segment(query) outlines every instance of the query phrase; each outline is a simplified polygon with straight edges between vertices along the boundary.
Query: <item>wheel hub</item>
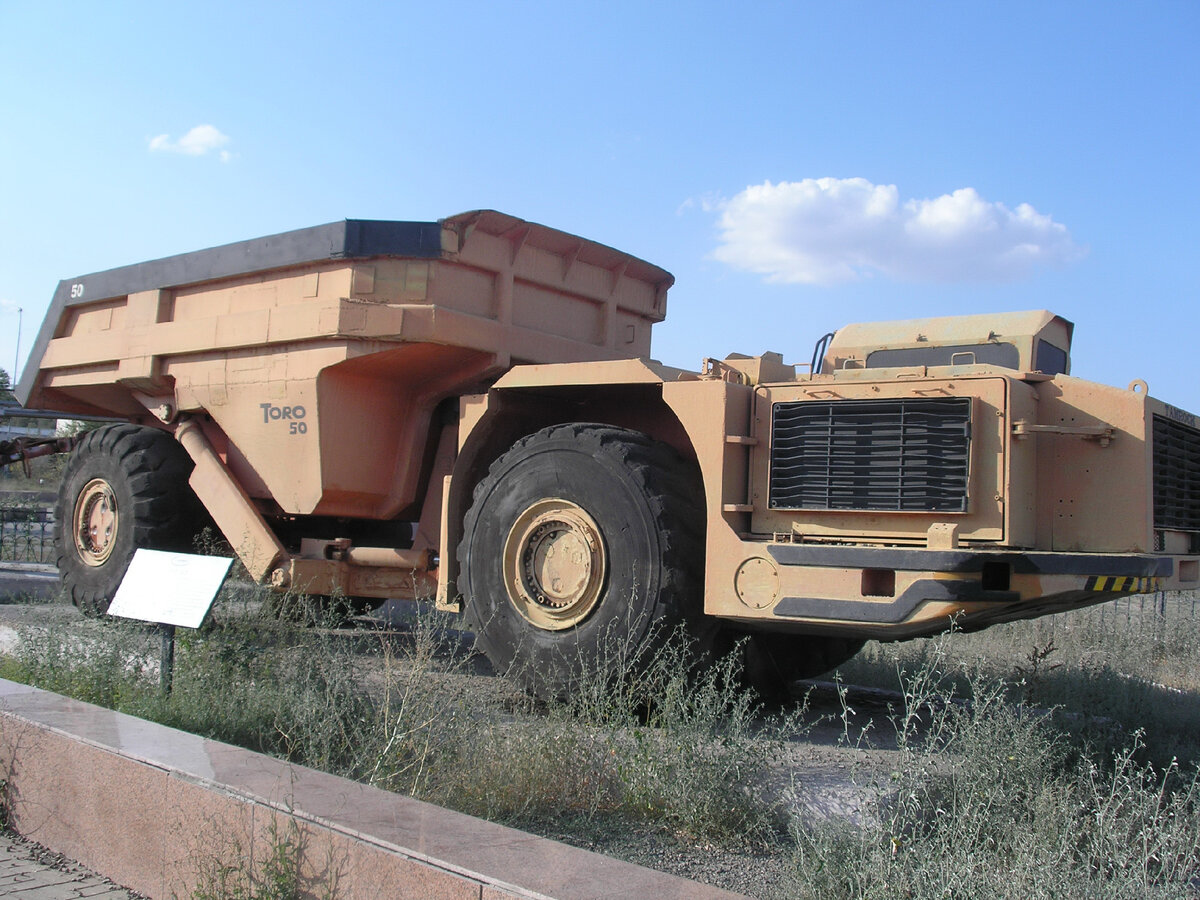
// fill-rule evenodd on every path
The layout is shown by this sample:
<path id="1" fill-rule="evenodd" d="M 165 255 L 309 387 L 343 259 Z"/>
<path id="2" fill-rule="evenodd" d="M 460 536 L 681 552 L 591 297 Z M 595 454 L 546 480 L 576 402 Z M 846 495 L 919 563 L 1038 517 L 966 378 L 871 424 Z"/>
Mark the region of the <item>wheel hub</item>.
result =
<path id="1" fill-rule="evenodd" d="M 570 501 L 550 498 L 535 502 L 517 518 L 509 532 L 503 551 L 504 580 L 511 603 L 531 624 L 546 630 L 564 630 L 583 620 L 597 605 L 603 589 L 607 566 L 607 555 L 599 527 L 586 511 Z"/>
<path id="2" fill-rule="evenodd" d="M 89 566 L 96 567 L 103 565 L 113 553 L 118 526 L 118 510 L 113 489 L 106 480 L 98 478 L 87 483 L 80 492 L 75 503 L 73 518 L 73 531 L 75 547 L 82 561 Z"/>

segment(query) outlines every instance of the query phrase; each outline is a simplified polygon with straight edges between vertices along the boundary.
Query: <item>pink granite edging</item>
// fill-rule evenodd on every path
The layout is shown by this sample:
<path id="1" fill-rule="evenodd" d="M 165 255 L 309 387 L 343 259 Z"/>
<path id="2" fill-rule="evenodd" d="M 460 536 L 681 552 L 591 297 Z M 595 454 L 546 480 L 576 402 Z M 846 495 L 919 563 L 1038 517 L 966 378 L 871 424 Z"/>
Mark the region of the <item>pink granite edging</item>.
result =
<path id="1" fill-rule="evenodd" d="M 616 860 L 391 793 L 40 690 L 0 679 L 0 772 L 12 826 L 22 834 L 127 887 L 154 898 L 186 897 L 214 865 L 260 861 L 276 842 L 272 835 L 292 834 L 302 846 L 302 878 L 315 897 L 335 886 L 338 900 L 397 898 L 496 900 L 515 897 L 566 900 L 730 900 L 739 895 Z"/>

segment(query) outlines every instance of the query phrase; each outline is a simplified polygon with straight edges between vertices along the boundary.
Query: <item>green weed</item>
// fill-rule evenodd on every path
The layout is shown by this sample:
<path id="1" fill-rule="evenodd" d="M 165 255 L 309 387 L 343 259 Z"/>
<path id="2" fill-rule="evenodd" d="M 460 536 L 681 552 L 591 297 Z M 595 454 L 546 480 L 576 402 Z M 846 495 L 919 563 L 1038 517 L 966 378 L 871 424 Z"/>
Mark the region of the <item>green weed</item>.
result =
<path id="1" fill-rule="evenodd" d="M 268 826 L 268 845 L 265 857 L 257 867 L 249 862 L 250 856 L 238 842 L 234 841 L 227 848 L 226 858 L 207 857 L 198 861 L 198 882 L 191 895 L 192 900 L 300 900 L 310 898 L 322 900 L 337 900 L 337 879 L 333 876 L 324 877 L 315 884 L 307 883 L 302 874 L 305 850 L 301 833 L 294 819 L 289 818 L 283 826 L 276 819 Z"/>
<path id="2" fill-rule="evenodd" d="M 1145 760 L 1143 739 L 1137 734 L 1108 756 L 1080 746 L 1052 712 L 1012 701 L 1019 687 L 948 660 L 944 649 L 958 639 L 927 644 L 917 669 L 897 672 L 905 703 L 893 722 L 900 754 L 889 780 L 871 787 L 877 797 L 865 821 L 857 823 L 794 824 L 795 896 L 819 898 L 931 898 L 988 896 L 1000 898 L 1171 897 L 1185 895 L 1200 874 L 1200 797 L 1196 769 L 1172 762 L 1161 768 Z"/>
<path id="3" fill-rule="evenodd" d="M 844 678 L 851 683 L 900 689 L 900 671 L 915 672 L 932 666 L 943 672 L 943 688 L 960 697 L 970 697 L 979 679 L 1004 681 L 1009 702 L 1055 711 L 1056 721 L 1075 746 L 1108 757 L 1124 748 L 1136 731 L 1144 735 L 1141 757 L 1163 769 L 1176 759 L 1185 764 L 1200 764 L 1200 632 L 1192 594 L 1174 594 L 1162 599 L 1135 597 L 1074 612 L 997 626 L 978 633 L 954 634 L 950 640 L 932 639 L 889 644 L 870 643 L 858 657 L 839 668 Z M 939 655 L 955 661 L 957 666 L 941 665 Z M 965 675 L 968 670 L 978 673 L 974 682 Z"/>

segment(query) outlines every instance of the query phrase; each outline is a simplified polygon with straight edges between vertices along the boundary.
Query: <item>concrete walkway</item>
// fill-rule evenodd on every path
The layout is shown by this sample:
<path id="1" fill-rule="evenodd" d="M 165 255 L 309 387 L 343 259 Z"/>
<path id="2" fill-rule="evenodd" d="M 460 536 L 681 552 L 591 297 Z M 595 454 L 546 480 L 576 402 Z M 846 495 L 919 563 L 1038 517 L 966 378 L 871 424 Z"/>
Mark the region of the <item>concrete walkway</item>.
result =
<path id="1" fill-rule="evenodd" d="M 54 597 L 59 588 L 58 570 L 53 566 L 37 564 L 0 561 L 0 598 L 32 600 L 48 600 Z"/>
<path id="2" fill-rule="evenodd" d="M 93 873 L 65 857 L 46 851 L 14 834 L 0 832 L 0 896 L 11 897 L 17 900 L 131 900 L 138 896 Z"/>

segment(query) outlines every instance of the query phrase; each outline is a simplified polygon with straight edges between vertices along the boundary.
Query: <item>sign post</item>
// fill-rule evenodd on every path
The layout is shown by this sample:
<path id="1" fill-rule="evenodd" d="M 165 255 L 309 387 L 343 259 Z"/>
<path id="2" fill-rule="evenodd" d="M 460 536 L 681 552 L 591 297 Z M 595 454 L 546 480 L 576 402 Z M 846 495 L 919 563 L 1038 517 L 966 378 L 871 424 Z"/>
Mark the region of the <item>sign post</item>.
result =
<path id="1" fill-rule="evenodd" d="M 172 690 L 176 627 L 200 628 L 208 615 L 216 596 L 232 565 L 232 559 L 219 557 L 138 549 L 108 610 L 109 615 L 158 624 L 162 639 L 162 652 L 160 670 L 160 684 L 165 694 Z"/>
<path id="2" fill-rule="evenodd" d="M 161 637 L 160 687 L 164 693 L 171 693 L 173 681 L 175 625 L 160 625 Z"/>

